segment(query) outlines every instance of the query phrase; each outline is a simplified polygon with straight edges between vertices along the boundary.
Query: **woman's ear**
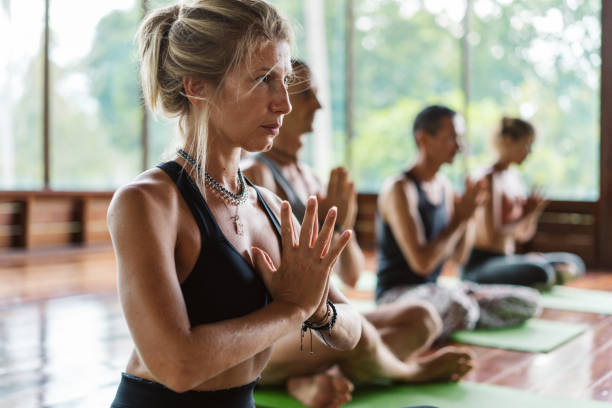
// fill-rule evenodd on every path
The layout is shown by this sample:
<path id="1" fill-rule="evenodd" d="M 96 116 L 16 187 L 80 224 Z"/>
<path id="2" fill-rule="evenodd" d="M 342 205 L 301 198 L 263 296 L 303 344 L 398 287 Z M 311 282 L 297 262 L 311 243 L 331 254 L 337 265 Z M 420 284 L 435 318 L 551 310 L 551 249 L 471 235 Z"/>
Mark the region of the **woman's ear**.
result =
<path id="1" fill-rule="evenodd" d="M 199 107 L 203 102 L 207 100 L 208 95 L 207 94 L 208 92 L 207 85 L 204 80 L 186 76 L 183 79 L 183 86 L 185 91 L 185 95 L 188 99 L 191 104 L 195 107 Z"/>

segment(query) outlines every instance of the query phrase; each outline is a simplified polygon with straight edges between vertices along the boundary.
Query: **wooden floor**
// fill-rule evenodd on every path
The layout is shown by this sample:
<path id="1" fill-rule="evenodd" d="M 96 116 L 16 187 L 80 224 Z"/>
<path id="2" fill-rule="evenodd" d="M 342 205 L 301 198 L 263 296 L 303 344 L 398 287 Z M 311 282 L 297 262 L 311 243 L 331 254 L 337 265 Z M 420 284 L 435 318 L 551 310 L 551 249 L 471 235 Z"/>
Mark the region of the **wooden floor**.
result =
<path id="1" fill-rule="evenodd" d="M 7 258 L 0 254 L 0 408 L 36 408 L 109 407 L 131 348 L 131 342 L 115 293 L 115 264 L 111 251 L 106 249 L 85 254 L 69 254 L 52 261 L 45 255 L 25 262 L 18 257 Z M 548 354 L 536 354 L 479 347 L 472 347 L 478 356 L 477 368 L 468 376 L 468 380 L 517 388 L 543 394 L 608 401 L 612 401 L 612 316 L 565 311 L 545 310 L 542 317 L 546 319 L 589 324 L 590 330 Z M 586 277 L 571 285 L 612 291 L 612 274 L 591 271 Z M 367 295 L 355 292 L 349 295 L 362 297 Z M 374 261 L 369 255 L 370 268 Z"/>

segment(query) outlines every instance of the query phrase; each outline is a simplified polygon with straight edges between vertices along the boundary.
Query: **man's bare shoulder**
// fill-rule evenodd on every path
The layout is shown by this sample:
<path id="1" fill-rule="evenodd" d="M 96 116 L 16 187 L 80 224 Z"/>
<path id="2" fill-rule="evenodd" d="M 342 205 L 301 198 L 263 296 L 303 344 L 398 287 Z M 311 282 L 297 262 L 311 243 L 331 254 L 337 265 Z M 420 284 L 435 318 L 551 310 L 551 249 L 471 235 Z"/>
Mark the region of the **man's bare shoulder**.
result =
<path id="1" fill-rule="evenodd" d="M 277 195 L 273 192 L 266 188 L 258 185 L 257 189 L 262 197 L 266 202 L 272 211 L 276 216 L 280 216 L 280 207 L 283 200 Z"/>
<path id="2" fill-rule="evenodd" d="M 404 195 L 414 187 L 414 183 L 409 179 L 402 173 L 397 175 L 392 176 L 384 180 L 380 193 L 380 195 L 387 197 L 391 197 L 400 194 Z"/>
<path id="3" fill-rule="evenodd" d="M 243 173 L 253 184 L 264 187 L 270 189 L 275 187 L 274 177 L 271 170 L 262 162 L 251 157 L 241 161 L 240 166 Z"/>

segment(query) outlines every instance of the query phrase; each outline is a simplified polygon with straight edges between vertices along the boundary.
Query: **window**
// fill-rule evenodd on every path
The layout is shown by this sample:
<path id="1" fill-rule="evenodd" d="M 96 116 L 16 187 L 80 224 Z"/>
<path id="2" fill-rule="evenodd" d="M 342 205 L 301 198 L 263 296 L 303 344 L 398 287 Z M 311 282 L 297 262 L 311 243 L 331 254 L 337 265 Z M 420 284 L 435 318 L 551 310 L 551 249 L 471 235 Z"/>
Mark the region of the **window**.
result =
<path id="1" fill-rule="evenodd" d="M 142 110 L 140 104 L 139 87 L 134 43 L 133 39 L 142 15 L 140 4 L 136 1 L 117 0 L 98 2 L 86 2 L 75 0 L 55 0 L 50 3 L 50 35 L 51 93 L 50 104 L 51 186 L 55 189 L 112 189 L 134 178 L 142 170 L 141 135 Z"/>
<path id="2" fill-rule="evenodd" d="M 14 189 L 25 190 L 43 188 L 43 148 L 42 144 L 43 112 L 43 70 L 44 0 L 34 0 L 26 2 L 14 0 L 0 2 L 0 95 L 0 180 L 0 189 Z"/>
<path id="3" fill-rule="evenodd" d="M 355 138 L 351 147 L 351 166 L 359 191 L 377 193 L 384 179 L 399 172 L 415 157 L 416 147 L 411 129 L 414 117 L 426 104 L 439 103 L 458 108 L 462 104 L 460 39 L 462 35 L 461 23 L 465 7 L 463 2 L 430 1 L 356 0 L 355 5 L 355 117 Z"/>
<path id="4" fill-rule="evenodd" d="M 520 116 L 534 123 L 537 135 L 532 154 L 521 168 L 528 183 L 543 186 L 547 195 L 556 199 L 597 201 L 599 194 L 599 134 L 601 42 L 601 0 L 571 1 L 562 0 L 548 1 L 474 0 L 472 30 L 468 37 L 472 53 L 471 74 L 472 92 L 469 110 L 470 140 L 472 147 L 471 167 L 483 166 L 491 163 L 491 136 L 502 115 Z"/>
<path id="5" fill-rule="evenodd" d="M 599 139 L 601 43 L 601 0 L 308 0 L 270 0 L 293 24 L 296 34 L 296 56 L 308 62 L 318 83 L 323 108 L 316 116 L 314 133 L 308 137 L 301 157 L 313 166 L 323 180 L 332 165 L 348 164 L 361 192 L 378 192 L 383 179 L 398 172 L 413 159 L 416 151 L 411 129 L 415 114 L 427 104 L 442 103 L 466 114 L 469 154 L 458 156 L 453 165 L 442 168 L 458 186 L 465 175 L 490 164 L 495 159 L 490 139 L 502 115 L 520 116 L 533 122 L 538 132 L 533 152 L 522 168 L 527 183 L 545 185 L 550 198 L 568 200 L 597 200 L 599 196 Z M 129 181 L 145 167 L 156 165 L 176 144 L 176 121 L 145 115 L 140 96 L 134 37 L 144 10 L 177 3 L 173 0 L 113 0 L 92 3 L 73 0 L 0 1 L 0 92 L 0 189 L 36 189 L 44 187 L 43 136 L 47 130 L 50 137 L 50 187 L 57 189 L 112 189 Z M 50 128 L 44 129 L 45 6 L 49 6 Z M 354 46 L 354 73 L 346 72 L 349 45 Z M 347 18 L 354 14 L 353 40 L 346 36 Z M 353 106 L 353 117 L 345 117 L 347 102 Z M 346 88 L 347 74 L 354 85 L 350 94 Z M 347 141 L 347 128 L 354 129 L 353 140 Z"/>

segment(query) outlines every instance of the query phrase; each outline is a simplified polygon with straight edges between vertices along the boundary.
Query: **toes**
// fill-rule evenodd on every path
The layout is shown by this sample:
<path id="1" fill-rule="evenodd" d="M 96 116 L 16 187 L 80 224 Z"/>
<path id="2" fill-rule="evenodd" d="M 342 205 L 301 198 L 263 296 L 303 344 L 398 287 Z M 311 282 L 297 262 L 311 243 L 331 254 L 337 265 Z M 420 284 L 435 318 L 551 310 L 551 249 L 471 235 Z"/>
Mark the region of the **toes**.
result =
<path id="1" fill-rule="evenodd" d="M 354 390 L 354 386 L 352 382 L 351 383 L 348 379 L 342 378 L 334 378 L 332 382 L 332 384 L 335 390 L 340 392 L 343 393 L 349 393 L 353 391 Z"/>

